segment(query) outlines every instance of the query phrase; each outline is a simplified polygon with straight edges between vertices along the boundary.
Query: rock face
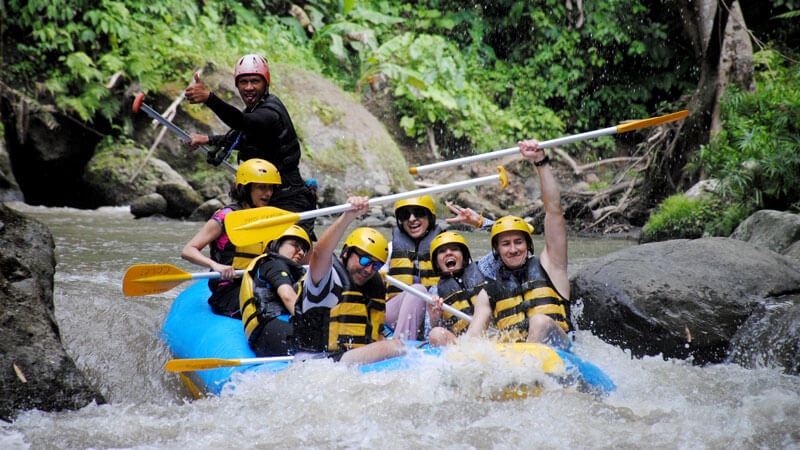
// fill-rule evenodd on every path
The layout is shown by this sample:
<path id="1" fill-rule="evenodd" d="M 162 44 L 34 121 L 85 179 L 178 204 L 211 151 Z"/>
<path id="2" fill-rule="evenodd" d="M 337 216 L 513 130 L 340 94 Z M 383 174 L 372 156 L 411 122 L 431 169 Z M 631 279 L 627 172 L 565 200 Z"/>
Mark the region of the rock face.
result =
<path id="1" fill-rule="evenodd" d="M 739 225 L 730 237 L 734 239 L 742 240 L 755 245 L 763 246 L 776 252 L 783 253 L 794 243 L 800 240 L 800 215 L 791 213 L 772 210 L 758 210 Z"/>
<path id="2" fill-rule="evenodd" d="M 577 317 L 577 324 L 584 329 L 589 329 L 606 341 L 630 349 L 637 356 L 661 354 L 665 357 L 686 358 L 691 356 L 696 363 L 721 362 L 727 356 L 730 345 L 741 325 L 766 304 L 783 295 L 800 292 L 800 272 L 793 267 L 790 260 L 767 249 L 729 238 L 705 238 L 693 240 L 677 240 L 646 244 L 625 249 L 598 259 L 584 266 L 572 280 L 572 299 L 583 303 L 582 314 Z"/>
<path id="3" fill-rule="evenodd" d="M 10 420 L 16 411 L 35 408 L 47 411 L 80 408 L 93 401 L 104 403 L 103 396 L 91 387 L 62 346 L 54 316 L 53 297 L 53 278 L 55 267 L 52 236 L 44 225 L 25 218 L 0 203 L 0 246 L 3 250 L 0 259 L 0 369 L 0 419 Z"/>
<path id="4" fill-rule="evenodd" d="M 166 163 L 156 158 L 151 158 L 131 184 L 131 178 L 145 156 L 144 150 L 136 148 L 118 148 L 111 151 L 103 152 L 94 156 L 86 167 L 83 179 L 93 194 L 95 206 L 107 205 L 118 206 L 128 204 L 139 196 L 154 193 L 158 184 L 163 183 L 176 183 L 191 189 L 186 180 Z"/>
<path id="5" fill-rule="evenodd" d="M 176 183 L 161 183 L 156 187 L 156 192 L 166 199 L 167 209 L 165 213 L 168 217 L 175 218 L 183 218 L 188 216 L 203 203 L 203 197 L 187 185 Z"/>

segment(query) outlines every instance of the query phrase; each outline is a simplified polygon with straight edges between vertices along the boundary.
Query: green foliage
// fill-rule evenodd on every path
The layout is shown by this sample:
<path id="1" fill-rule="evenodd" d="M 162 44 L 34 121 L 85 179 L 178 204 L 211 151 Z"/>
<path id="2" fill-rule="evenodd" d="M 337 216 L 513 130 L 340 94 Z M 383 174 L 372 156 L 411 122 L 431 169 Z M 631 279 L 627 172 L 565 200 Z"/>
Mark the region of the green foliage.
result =
<path id="1" fill-rule="evenodd" d="M 716 209 L 718 205 L 714 200 L 707 197 L 699 197 L 691 200 L 683 194 L 677 194 L 664 200 L 659 206 L 656 212 L 651 215 L 642 232 L 642 240 L 646 242 L 681 238 L 690 239 L 702 237 L 706 229 L 706 224 L 712 221 L 717 214 Z"/>
<path id="2" fill-rule="evenodd" d="M 122 71 L 128 79 L 135 80 L 147 91 L 157 89 L 171 81 L 179 80 L 188 84 L 192 72 L 212 62 L 231 67 L 239 55 L 246 53 L 260 53 L 269 55 L 272 61 L 288 61 L 303 67 L 317 68 L 315 61 L 308 50 L 294 44 L 295 39 L 274 16 L 261 17 L 257 11 L 252 11 L 235 4 L 226 10 L 227 2 L 208 1 L 201 4 L 192 0 L 169 0 L 157 2 L 136 1 L 10 0 L 7 8 L 5 40 L 13 36 L 19 38 L 10 47 L 15 49 L 2 59 L 2 71 L 10 82 L 32 93 L 37 82 L 46 87 L 59 108 L 91 123 L 98 115 L 111 121 L 120 113 L 121 101 L 103 85 L 116 71 Z M 223 13 L 231 17 L 227 22 L 223 20 Z"/>
<path id="3" fill-rule="evenodd" d="M 766 51 L 756 54 L 756 61 L 764 65 L 768 63 L 771 69 L 757 72 L 757 92 L 742 91 L 733 86 L 729 87 L 722 101 L 722 117 L 724 130 L 714 137 L 709 145 L 703 147 L 699 153 L 699 161 L 708 176 L 723 180 L 723 194 L 746 209 L 761 208 L 800 210 L 800 66 L 795 64 L 786 66 L 778 54 Z"/>

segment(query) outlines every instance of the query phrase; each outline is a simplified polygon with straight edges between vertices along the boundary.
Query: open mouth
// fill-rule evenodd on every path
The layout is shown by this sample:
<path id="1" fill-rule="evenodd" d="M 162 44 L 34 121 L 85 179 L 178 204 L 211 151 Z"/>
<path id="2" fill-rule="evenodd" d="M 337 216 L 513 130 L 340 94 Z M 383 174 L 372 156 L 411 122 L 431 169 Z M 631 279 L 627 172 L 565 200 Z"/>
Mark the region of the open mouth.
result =
<path id="1" fill-rule="evenodd" d="M 455 258 L 447 258 L 445 261 L 445 267 L 448 269 L 454 269 L 456 266 L 457 262 Z"/>

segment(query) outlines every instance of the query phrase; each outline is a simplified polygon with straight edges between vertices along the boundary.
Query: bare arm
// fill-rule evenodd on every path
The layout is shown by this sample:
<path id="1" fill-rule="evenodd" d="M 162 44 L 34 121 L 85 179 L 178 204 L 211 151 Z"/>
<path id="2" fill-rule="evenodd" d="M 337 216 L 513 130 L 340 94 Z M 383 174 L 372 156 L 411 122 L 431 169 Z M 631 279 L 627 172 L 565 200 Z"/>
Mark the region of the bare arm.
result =
<path id="1" fill-rule="evenodd" d="M 297 294 L 290 284 L 284 284 L 278 287 L 277 292 L 290 314 L 294 316 L 295 304 L 297 298 Z"/>
<path id="2" fill-rule="evenodd" d="M 545 164 L 537 167 L 537 170 L 541 185 L 542 199 L 545 210 L 544 229 L 545 247 L 540 256 L 541 263 L 559 293 L 568 299 L 570 287 L 567 272 L 567 235 L 565 222 L 561 206 L 559 186 L 549 164 Z M 538 148 L 538 141 L 530 140 L 517 143 L 523 156 L 535 162 L 540 161 L 545 158 L 544 149 Z"/>
<path id="3" fill-rule="evenodd" d="M 206 256 L 202 253 L 202 249 L 208 245 L 222 234 L 222 226 L 215 220 L 211 219 L 205 223 L 203 227 L 198 232 L 186 245 L 181 252 L 181 257 L 195 264 L 207 267 L 214 271 L 220 272 L 223 279 L 231 279 L 236 275 L 233 267 L 229 265 L 224 265 L 217 262 Z"/>
<path id="4" fill-rule="evenodd" d="M 492 312 L 488 295 L 485 289 L 481 289 L 476 298 L 474 306 L 474 312 L 472 320 L 467 330 L 466 334 L 471 337 L 479 337 L 487 330 Z"/>
<path id="5" fill-rule="evenodd" d="M 344 212 L 322 235 L 311 253 L 308 274 L 314 285 L 317 285 L 327 273 L 331 266 L 335 250 L 340 240 L 344 234 L 348 226 L 359 216 L 367 211 L 369 205 L 367 197 L 351 197 L 346 201 L 356 208 L 355 209 Z"/>

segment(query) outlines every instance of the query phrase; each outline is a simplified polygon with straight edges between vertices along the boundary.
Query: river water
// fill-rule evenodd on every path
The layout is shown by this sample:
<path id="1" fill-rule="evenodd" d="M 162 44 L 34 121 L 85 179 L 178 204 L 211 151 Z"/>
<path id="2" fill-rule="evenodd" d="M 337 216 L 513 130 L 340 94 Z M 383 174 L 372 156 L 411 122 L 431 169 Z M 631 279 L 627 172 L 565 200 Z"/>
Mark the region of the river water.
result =
<path id="1" fill-rule="evenodd" d="M 63 413 L 23 412 L 13 423 L 0 425 L 0 448 L 320 448 L 566 448 L 800 448 L 800 379 L 773 369 L 745 369 L 735 365 L 696 367 L 685 361 L 656 358 L 632 359 L 630 353 L 596 339 L 589 331 L 578 330 L 574 347 L 576 355 L 597 365 L 615 381 L 618 390 L 602 398 L 547 384 L 539 397 L 503 402 L 488 399 L 484 388 L 503 375 L 503 368 L 488 362 L 476 372 L 446 366 L 439 360 L 427 361 L 419 371 L 360 374 L 354 369 L 324 361 L 301 364 L 277 375 L 253 374 L 239 381 L 233 394 L 193 400 L 176 375 L 162 368 L 172 356 L 157 336 L 172 299 L 189 283 L 160 295 L 128 298 L 121 293 L 122 275 L 131 264 L 169 263 L 195 273 L 201 270 L 179 259 L 180 249 L 199 228 L 201 223 L 133 220 L 126 208 L 103 208 L 97 211 L 33 207 L 17 203 L 11 206 L 49 225 L 56 241 L 55 312 L 65 346 L 77 364 L 110 402 Z M 574 272 L 583 261 L 633 244 L 627 241 L 570 238 L 570 272 Z M 487 234 L 466 234 L 476 256 L 488 250 Z"/>

